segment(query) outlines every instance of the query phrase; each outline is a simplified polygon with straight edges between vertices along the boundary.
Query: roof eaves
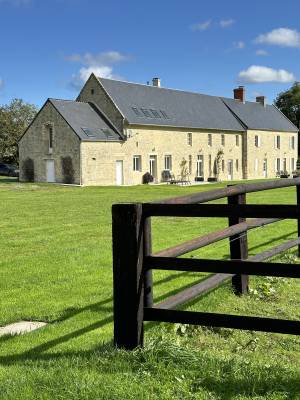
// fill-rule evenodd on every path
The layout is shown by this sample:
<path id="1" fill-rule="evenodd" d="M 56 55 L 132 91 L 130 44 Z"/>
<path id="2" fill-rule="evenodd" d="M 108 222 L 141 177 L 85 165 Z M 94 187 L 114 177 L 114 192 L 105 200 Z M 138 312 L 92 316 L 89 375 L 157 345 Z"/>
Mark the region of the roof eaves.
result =
<path id="1" fill-rule="evenodd" d="M 128 122 L 127 120 L 128 125 L 139 126 L 150 126 L 168 128 L 187 129 L 197 129 L 206 130 L 217 131 L 215 130 L 222 131 L 243 132 L 247 129 L 235 129 L 217 128 L 211 128 L 195 126 L 188 126 L 168 125 L 163 125 L 161 124 L 157 125 L 149 123 L 148 123 Z"/>

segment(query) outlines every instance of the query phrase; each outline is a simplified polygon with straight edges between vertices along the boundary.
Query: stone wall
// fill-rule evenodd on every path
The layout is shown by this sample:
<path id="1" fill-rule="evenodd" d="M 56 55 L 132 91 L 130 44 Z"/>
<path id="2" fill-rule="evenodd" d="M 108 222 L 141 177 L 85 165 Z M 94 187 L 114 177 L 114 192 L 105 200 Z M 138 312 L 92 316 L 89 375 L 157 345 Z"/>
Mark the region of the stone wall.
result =
<path id="1" fill-rule="evenodd" d="M 204 163 L 204 180 L 215 176 L 213 169 L 217 154 L 220 149 L 224 152 L 223 159 L 224 168 L 222 172 L 222 159 L 220 165 L 219 179 L 228 181 L 228 159 L 233 161 L 233 174 L 232 179 L 243 179 L 242 154 L 242 138 L 243 134 L 235 132 L 228 132 L 196 130 L 149 127 L 143 127 L 131 126 L 126 133 L 131 136 L 123 143 L 100 143 L 82 142 L 81 146 L 82 168 L 82 183 L 87 185 L 91 184 L 98 185 L 116 185 L 116 160 L 123 161 L 124 185 L 141 184 L 143 175 L 150 170 L 149 165 L 150 156 L 156 156 L 157 168 L 156 182 L 161 182 L 161 174 L 165 167 L 165 156 L 171 155 L 171 170 L 177 179 L 181 172 L 180 164 L 184 158 L 187 162 L 187 168 L 191 167 L 190 176 L 191 182 L 196 178 L 197 160 L 198 155 L 203 155 Z M 141 171 L 133 171 L 133 159 L 134 155 L 141 156 Z M 188 133 L 192 133 L 192 146 L 188 142 Z M 208 137 L 210 133 L 212 140 L 212 145 L 208 145 Z M 221 140 L 221 133 L 225 138 L 225 145 L 223 146 Z M 208 161 L 211 155 L 211 169 Z M 238 146 L 236 136 L 238 136 Z"/>
<path id="2" fill-rule="evenodd" d="M 74 184 L 80 184 L 80 141 L 78 137 L 57 111 L 53 105 L 48 101 L 40 112 L 19 143 L 20 169 L 20 181 L 26 181 L 25 171 L 23 167 L 24 161 L 28 158 L 34 159 L 34 180 L 37 182 L 47 182 L 47 177 L 46 166 L 47 160 L 54 160 L 55 176 L 55 182 L 62 183 L 66 180 L 62 170 L 62 157 L 71 157 L 74 170 Z M 49 152 L 49 133 L 47 129 L 48 124 L 52 125 L 53 133 L 53 144 L 52 153 Z"/>
<path id="3" fill-rule="evenodd" d="M 268 178 L 274 178 L 277 172 L 276 161 L 278 157 L 281 161 L 281 170 L 283 170 L 283 159 L 286 158 L 287 171 L 290 173 L 296 168 L 298 142 L 297 133 L 293 132 L 275 132 L 252 130 L 247 130 L 247 139 L 248 179 L 255 179 L 267 177 Z M 280 149 L 275 148 L 275 137 L 280 135 Z M 295 139 L 294 149 L 290 148 L 290 139 L 293 135 Z M 258 136 L 260 141 L 260 145 L 258 148 L 255 144 L 255 136 Z M 266 176 L 264 175 L 263 166 L 264 159 L 266 162 Z M 294 159 L 294 168 L 291 164 L 292 159 Z M 257 170 L 255 169 L 257 164 Z"/>

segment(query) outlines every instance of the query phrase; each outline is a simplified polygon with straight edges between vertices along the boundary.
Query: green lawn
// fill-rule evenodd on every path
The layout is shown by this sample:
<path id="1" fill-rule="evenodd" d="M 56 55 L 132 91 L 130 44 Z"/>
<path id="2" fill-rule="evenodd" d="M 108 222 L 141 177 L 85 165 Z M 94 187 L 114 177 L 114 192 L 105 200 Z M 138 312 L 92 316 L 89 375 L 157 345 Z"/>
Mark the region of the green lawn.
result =
<path id="1" fill-rule="evenodd" d="M 112 267 L 111 244 L 111 204 L 118 202 L 148 201 L 212 189 L 223 185 L 205 185 L 189 187 L 164 186 L 110 187 L 81 188 L 41 184 L 20 184 L 12 179 L 0 178 L 0 200 L 1 208 L 0 231 L 0 325 L 24 319 L 48 321 L 50 325 L 24 336 L 0 338 L 0 399 L 109 399 L 113 400 L 144 399 L 300 399 L 300 336 L 293 336 L 221 329 L 212 329 L 163 324 L 146 324 L 145 348 L 129 352 L 115 350 L 112 345 Z M 289 319 L 300 319 L 300 285 L 295 280 L 262 278 L 251 278 L 252 294 L 242 297 L 235 296 L 228 284 L 188 305 L 186 309 L 249 315 L 261 315 Z M 226 219 L 202 219 L 158 218 L 153 220 L 154 250 L 161 249 L 228 225 Z M 297 236 L 296 221 L 285 221 L 249 232 L 250 255 Z M 155 300 L 159 301 L 178 290 L 202 279 L 204 275 L 181 273 L 155 272 Z M 295 203 L 295 188 L 288 188 L 248 195 L 248 203 Z M 199 256 L 224 258 L 228 256 L 228 239 L 192 253 Z M 295 262 L 295 252 L 291 251 L 286 255 L 281 255 L 280 260 Z"/>

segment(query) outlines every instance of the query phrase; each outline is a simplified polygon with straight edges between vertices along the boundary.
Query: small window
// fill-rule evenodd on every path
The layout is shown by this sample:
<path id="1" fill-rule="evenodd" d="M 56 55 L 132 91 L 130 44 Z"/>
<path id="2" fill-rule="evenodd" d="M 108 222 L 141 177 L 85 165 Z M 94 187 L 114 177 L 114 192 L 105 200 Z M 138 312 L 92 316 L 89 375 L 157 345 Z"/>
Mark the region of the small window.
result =
<path id="1" fill-rule="evenodd" d="M 212 146 L 212 134 L 208 134 L 208 145 L 211 146 Z"/>
<path id="2" fill-rule="evenodd" d="M 161 118 L 161 116 L 157 110 L 151 109 L 150 110 L 150 111 L 154 117 L 155 118 Z"/>
<path id="3" fill-rule="evenodd" d="M 151 115 L 148 109 L 142 108 L 141 109 L 141 110 L 144 115 L 145 116 L 151 118 Z"/>
<path id="4" fill-rule="evenodd" d="M 166 170 L 172 170 L 172 156 L 170 155 L 165 155 L 164 159 L 165 169 Z"/>
<path id="5" fill-rule="evenodd" d="M 240 160 L 236 159 L 236 171 L 240 170 L 239 169 L 239 161 Z"/>
<path id="6" fill-rule="evenodd" d="M 221 136 L 221 145 L 224 146 L 225 146 L 225 136 L 223 133 Z"/>
<path id="7" fill-rule="evenodd" d="M 235 138 L 237 148 L 239 145 L 239 135 L 236 135 Z"/>
<path id="8" fill-rule="evenodd" d="M 52 154 L 53 150 L 53 126 L 51 125 L 46 125 L 46 128 L 48 136 L 48 150 L 49 154 Z"/>
<path id="9" fill-rule="evenodd" d="M 280 137 L 278 134 L 275 138 L 275 147 L 276 149 L 280 149 Z"/>
<path id="10" fill-rule="evenodd" d="M 255 147 L 260 147 L 261 145 L 261 143 L 260 136 L 256 135 L 255 136 Z"/>
<path id="11" fill-rule="evenodd" d="M 140 171 L 142 170 L 141 165 L 141 157 L 140 155 L 137 155 L 133 156 L 133 171 Z"/>
<path id="12" fill-rule="evenodd" d="M 209 174 L 211 177 L 212 171 L 212 156 L 211 155 L 207 156 L 209 157 Z"/>
<path id="13" fill-rule="evenodd" d="M 94 95 L 94 89 L 92 87 L 91 91 L 91 95 Z"/>
<path id="14" fill-rule="evenodd" d="M 192 133 L 188 132 L 190 133 L 187 133 L 187 142 L 189 146 L 192 146 Z"/>
<path id="15" fill-rule="evenodd" d="M 221 163 L 222 172 L 226 171 L 225 170 L 225 161 L 226 160 L 222 159 L 222 165 Z"/>

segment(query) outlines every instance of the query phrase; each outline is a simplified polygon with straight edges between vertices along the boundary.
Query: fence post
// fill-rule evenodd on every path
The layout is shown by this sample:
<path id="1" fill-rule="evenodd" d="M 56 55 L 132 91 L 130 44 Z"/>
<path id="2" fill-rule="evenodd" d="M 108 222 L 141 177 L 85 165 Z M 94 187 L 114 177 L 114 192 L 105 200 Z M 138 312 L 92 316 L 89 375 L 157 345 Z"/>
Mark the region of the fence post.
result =
<path id="1" fill-rule="evenodd" d="M 300 185 L 297 185 L 296 187 L 297 201 L 297 205 L 300 206 Z M 300 235 L 300 218 L 298 218 L 297 221 L 297 226 L 298 234 L 298 238 Z M 298 245 L 298 257 L 300 257 L 300 245 Z"/>
<path id="2" fill-rule="evenodd" d="M 153 305 L 153 285 L 152 270 L 147 270 L 144 275 L 144 306 L 147 307 L 152 307 Z M 152 244 L 151 221 L 151 217 L 147 217 L 144 221 L 144 256 L 146 256 L 151 255 L 152 251 Z"/>
<path id="3" fill-rule="evenodd" d="M 130 350 L 143 345 L 144 294 L 143 259 L 144 249 L 142 208 L 142 204 L 115 204 L 112 208 L 112 226 L 113 248 L 113 271 L 114 293 L 114 342 L 116 346 Z"/>
<path id="4" fill-rule="evenodd" d="M 241 234 L 234 235 L 229 238 L 230 242 L 230 255 L 231 259 L 239 259 L 243 260 L 248 258 L 248 250 L 247 233 L 245 232 L 239 233 Z M 249 276 L 247 275 L 238 274 L 232 277 L 232 282 L 233 289 L 236 294 L 247 294 L 249 289 Z M 228 204 L 234 205 L 235 204 L 246 204 L 246 193 L 232 196 L 228 196 Z M 229 217 L 229 226 L 237 224 L 246 220 L 245 218 L 233 217 Z"/>

